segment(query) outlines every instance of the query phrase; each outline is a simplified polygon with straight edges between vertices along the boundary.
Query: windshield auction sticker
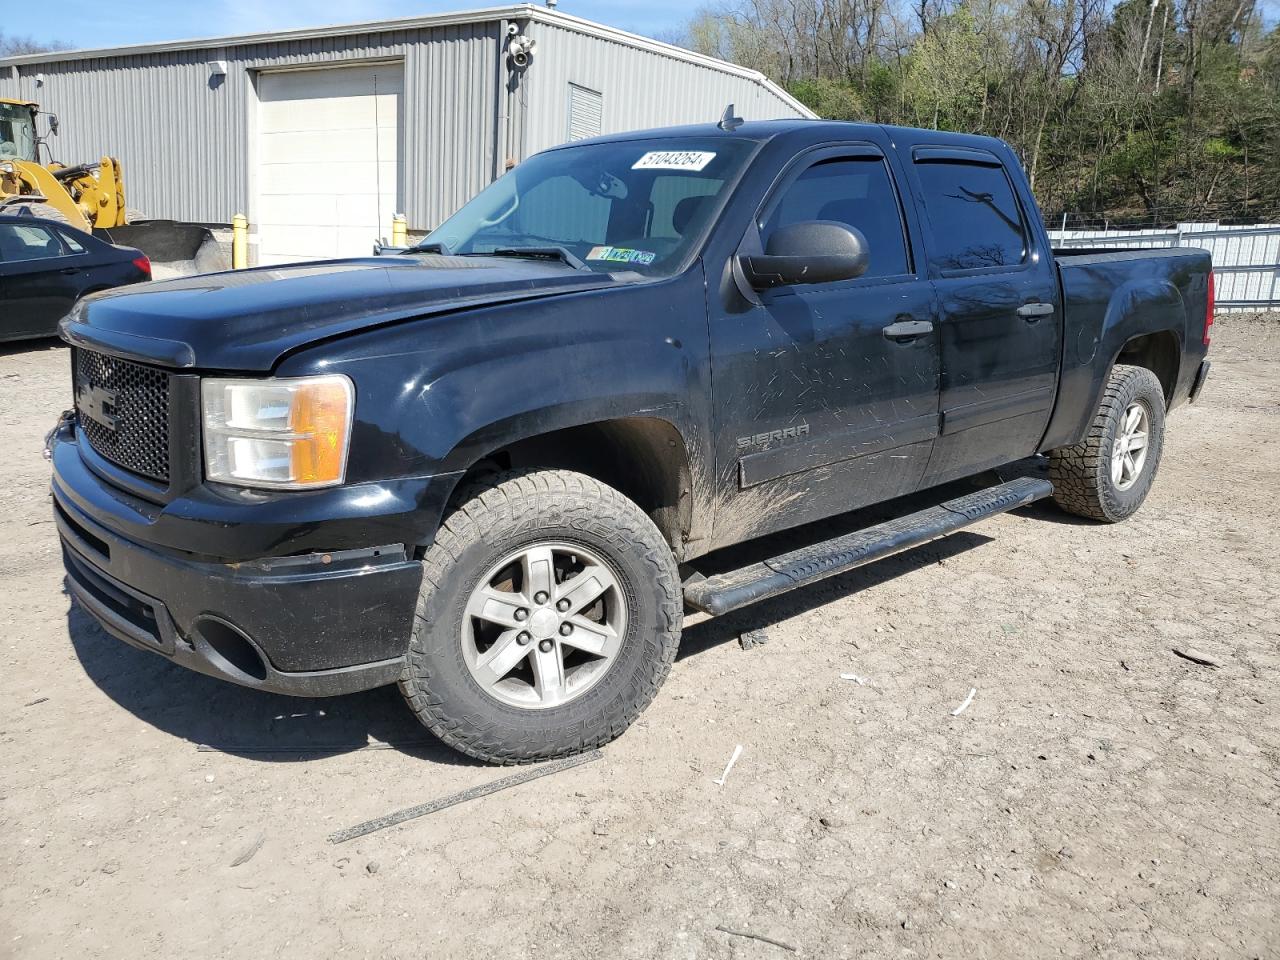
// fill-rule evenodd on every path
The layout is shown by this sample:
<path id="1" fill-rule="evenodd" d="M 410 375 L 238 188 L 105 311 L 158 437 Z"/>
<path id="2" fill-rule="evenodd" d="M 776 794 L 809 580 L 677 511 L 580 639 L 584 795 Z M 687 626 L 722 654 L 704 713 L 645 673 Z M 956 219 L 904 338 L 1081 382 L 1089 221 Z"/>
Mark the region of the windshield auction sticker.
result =
<path id="1" fill-rule="evenodd" d="M 647 265 L 652 264 L 655 258 L 655 253 L 646 251 L 608 246 L 595 246 L 587 255 L 586 259 L 591 260 Z"/>
<path id="2" fill-rule="evenodd" d="M 702 171 L 717 155 L 713 152 L 679 151 L 657 151 L 645 153 L 633 166 L 632 170 L 679 170 Z"/>

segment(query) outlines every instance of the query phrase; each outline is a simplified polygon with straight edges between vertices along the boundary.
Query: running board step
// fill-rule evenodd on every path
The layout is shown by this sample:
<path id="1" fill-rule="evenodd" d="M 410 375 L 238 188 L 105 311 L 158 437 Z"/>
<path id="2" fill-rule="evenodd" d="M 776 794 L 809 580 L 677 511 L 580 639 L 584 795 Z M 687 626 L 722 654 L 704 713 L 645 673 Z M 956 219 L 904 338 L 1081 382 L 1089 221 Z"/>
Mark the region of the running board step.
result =
<path id="1" fill-rule="evenodd" d="M 1051 495 L 1054 489 L 1049 481 L 1022 477 L 935 506 L 733 571 L 688 584 L 683 593 L 688 606 L 716 617 L 747 605 L 844 572 L 948 534 L 996 514 L 1003 513 Z"/>

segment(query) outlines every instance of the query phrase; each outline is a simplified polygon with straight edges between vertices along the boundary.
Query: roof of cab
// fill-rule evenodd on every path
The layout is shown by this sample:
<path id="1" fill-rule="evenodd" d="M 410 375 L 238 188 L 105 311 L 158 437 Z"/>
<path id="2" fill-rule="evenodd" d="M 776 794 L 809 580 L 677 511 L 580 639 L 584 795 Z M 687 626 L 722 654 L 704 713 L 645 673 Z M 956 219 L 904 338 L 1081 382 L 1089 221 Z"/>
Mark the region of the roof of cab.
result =
<path id="1" fill-rule="evenodd" d="M 977 147 L 987 149 L 1004 143 L 996 138 L 981 135 L 883 125 L 850 121 L 794 118 L 743 122 L 728 131 L 713 123 L 677 126 L 630 131 L 571 142 L 550 149 L 560 149 L 584 144 L 686 137 L 711 138 L 721 137 L 751 140 L 762 142 L 800 132 L 811 138 L 816 132 L 828 134 L 833 140 L 845 140 L 862 136 L 873 130 L 883 131 L 892 140 L 898 135 L 909 134 L 913 141 L 923 140 L 938 145 Z"/>

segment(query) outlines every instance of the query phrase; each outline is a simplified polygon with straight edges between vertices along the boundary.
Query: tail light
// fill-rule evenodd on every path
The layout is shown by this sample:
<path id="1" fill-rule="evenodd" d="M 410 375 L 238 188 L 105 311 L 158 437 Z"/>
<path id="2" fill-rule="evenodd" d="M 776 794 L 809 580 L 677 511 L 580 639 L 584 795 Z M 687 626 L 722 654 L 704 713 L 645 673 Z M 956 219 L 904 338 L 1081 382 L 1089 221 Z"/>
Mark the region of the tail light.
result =
<path id="1" fill-rule="evenodd" d="M 1203 335 L 1203 344 L 1207 347 L 1210 343 L 1211 337 L 1209 332 L 1214 320 L 1215 306 L 1215 277 L 1211 270 L 1208 277 L 1207 304 Z"/>
<path id="2" fill-rule="evenodd" d="M 141 255 L 130 262 L 140 271 L 145 274 L 147 278 L 151 278 L 152 270 L 150 259 L 145 255 Z M 1210 295 L 1212 300 L 1212 292 Z"/>

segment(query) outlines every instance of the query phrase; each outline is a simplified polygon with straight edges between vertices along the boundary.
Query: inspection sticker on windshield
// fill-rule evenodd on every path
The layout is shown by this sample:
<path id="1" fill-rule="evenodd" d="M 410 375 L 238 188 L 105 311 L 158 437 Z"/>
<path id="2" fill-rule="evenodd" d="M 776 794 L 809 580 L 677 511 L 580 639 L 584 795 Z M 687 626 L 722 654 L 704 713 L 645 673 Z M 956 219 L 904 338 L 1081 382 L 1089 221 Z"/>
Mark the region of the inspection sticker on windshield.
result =
<path id="1" fill-rule="evenodd" d="M 702 171 L 717 155 L 713 152 L 681 151 L 656 151 L 646 153 L 633 165 L 632 170 L 655 169 L 653 170 L 683 170 Z"/>
<path id="2" fill-rule="evenodd" d="M 646 251 L 608 246 L 595 246 L 587 255 L 586 259 L 591 260 L 628 263 L 647 265 L 652 264 L 655 258 L 655 253 Z"/>

